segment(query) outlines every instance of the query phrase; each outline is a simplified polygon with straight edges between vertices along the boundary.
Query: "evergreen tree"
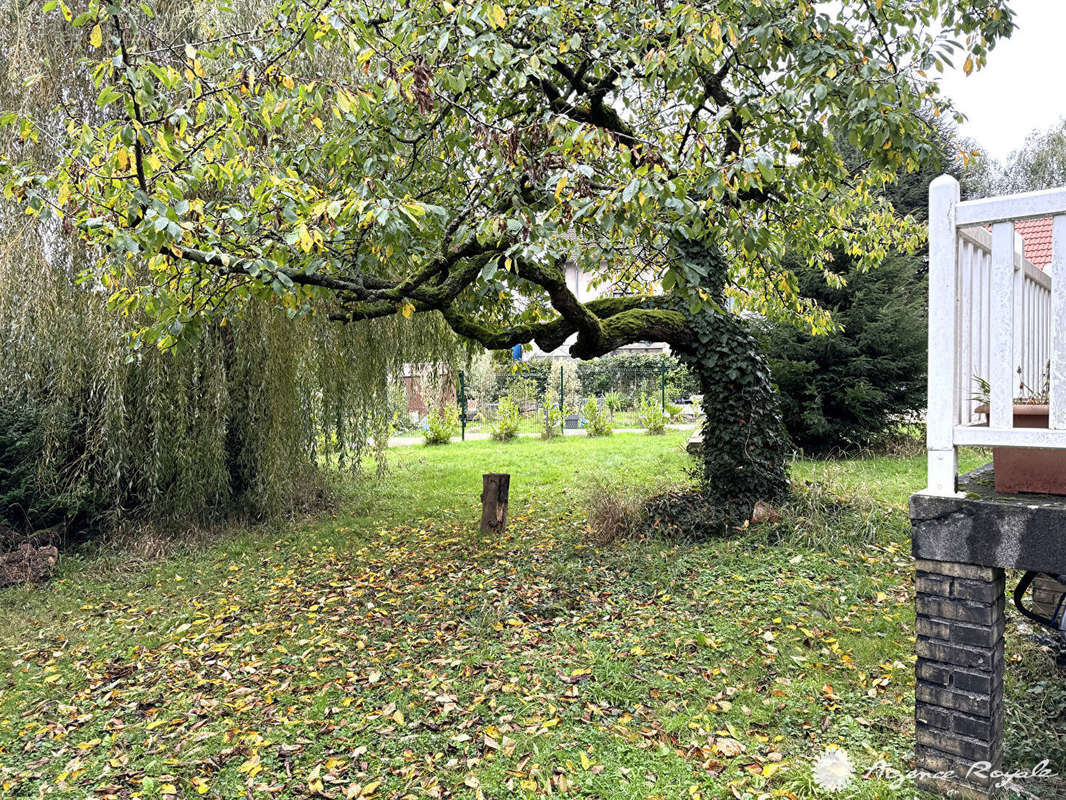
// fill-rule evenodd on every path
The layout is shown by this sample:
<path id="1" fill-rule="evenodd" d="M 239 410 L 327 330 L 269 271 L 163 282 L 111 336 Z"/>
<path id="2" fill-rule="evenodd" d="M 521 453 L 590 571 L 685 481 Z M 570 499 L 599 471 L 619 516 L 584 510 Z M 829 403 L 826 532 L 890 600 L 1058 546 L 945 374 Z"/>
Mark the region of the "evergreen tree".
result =
<path id="1" fill-rule="evenodd" d="M 772 371 L 780 394 L 786 429 L 794 444 L 811 453 L 868 446 L 882 436 L 896 418 L 925 407 L 926 348 L 924 282 L 918 273 L 923 261 L 917 256 L 893 256 L 869 271 L 860 270 L 852 260 L 838 252 L 839 273 L 847 283 L 831 287 L 819 271 L 795 265 L 801 293 L 831 312 L 840 329 L 834 333 L 814 336 L 790 326 L 768 327 L 765 341 Z"/>
<path id="2" fill-rule="evenodd" d="M 862 448 L 877 443 L 900 419 L 915 415 L 926 403 L 926 253 L 894 254 L 868 270 L 857 259 L 838 249 L 834 250 L 829 281 L 823 267 L 812 267 L 794 254 L 785 257 L 784 265 L 796 275 L 799 294 L 832 314 L 836 329 L 816 336 L 791 324 L 765 325 L 763 339 L 781 400 L 787 432 L 796 446 L 815 453 Z M 936 138 L 938 150 L 921 171 L 901 175 L 897 182 L 887 187 L 884 194 L 898 212 L 923 221 L 927 215 L 928 184 L 944 171 L 964 178 L 971 162 L 961 155 L 974 149 L 957 138 L 954 131 L 940 125 Z M 857 173 L 864 169 L 860 154 L 850 150 L 843 158 Z"/>

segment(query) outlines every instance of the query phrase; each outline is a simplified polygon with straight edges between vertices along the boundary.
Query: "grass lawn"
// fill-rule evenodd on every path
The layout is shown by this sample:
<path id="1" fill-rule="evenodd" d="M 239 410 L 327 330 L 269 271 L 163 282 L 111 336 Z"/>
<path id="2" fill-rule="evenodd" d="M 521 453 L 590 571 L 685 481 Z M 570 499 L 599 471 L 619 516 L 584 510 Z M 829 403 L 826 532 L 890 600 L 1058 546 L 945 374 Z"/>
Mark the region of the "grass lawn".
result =
<path id="1" fill-rule="evenodd" d="M 585 494 L 596 477 L 651 489 L 685 479 L 684 431 L 658 437 L 623 433 L 609 438 L 480 442 L 391 450 L 392 475 L 372 493 L 352 489 L 337 515 L 271 531 L 257 530 L 132 571 L 98 560 L 63 559 L 59 580 L 44 588 L 0 591 L 0 797 L 76 796 L 129 797 L 527 798 L 544 794 L 604 798 L 819 797 L 810 779 L 810 761 L 829 743 L 845 747 L 860 772 L 880 758 L 905 771 L 912 743 L 913 619 L 906 495 L 923 483 L 923 459 L 871 459 L 793 464 L 795 478 L 829 487 L 802 490 L 781 521 L 708 542 L 629 541 L 596 548 L 586 543 Z M 1015 634 L 1010 640 L 1007 765 L 1027 768 L 1046 755 L 1059 773 L 1066 773 L 1066 692 L 1049 656 Z M 477 534 L 481 473 L 511 472 L 511 524 L 506 535 L 491 540 Z M 855 780 L 838 798 L 911 798 L 915 790 L 872 778 Z M 1046 790 L 1025 783 L 1040 798 L 1066 795 L 1062 782 Z"/>

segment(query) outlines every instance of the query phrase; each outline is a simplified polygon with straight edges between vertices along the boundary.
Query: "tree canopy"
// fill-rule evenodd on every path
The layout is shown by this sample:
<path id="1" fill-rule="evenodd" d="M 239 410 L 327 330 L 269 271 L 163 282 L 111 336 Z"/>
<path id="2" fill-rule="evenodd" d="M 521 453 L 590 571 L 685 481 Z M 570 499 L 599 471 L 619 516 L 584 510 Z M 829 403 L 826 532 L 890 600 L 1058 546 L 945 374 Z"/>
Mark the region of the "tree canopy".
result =
<path id="1" fill-rule="evenodd" d="M 1027 136 L 1023 145 L 1010 153 L 1003 166 L 986 158 L 982 165 L 984 173 L 977 175 L 981 180 L 976 188 L 986 194 L 1006 194 L 1055 188 L 1066 186 L 1066 117 L 1045 131 L 1034 131 Z"/>
<path id="2" fill-rule="evenodd" d="M 683 310 L 722 302 L 724 288 L 735 308 L 800 316 L 817 329 L 827 318 L 799 295 L 795 277 L 779 264 L 783 246 L 817 264 L 834 248 L 866 261 L 913 241 L 914 228 L 898 222 L 878 191 L 894 173 L 916 169 L 935 147 L 925 115 L 950 111 L 934 77 L 948 63 L 980 67 L 989 48 L 1014 27 L 1006 0 L 961 3 L 902 0 L 844 0 L 831 12 L 803 0 L 481 2 L 283 1 L 256 17 L 193 5 L 180 35 L 162 34 L 150 5 L 91 2 L 77 15 L 61 0 L 48 0 L 42 13 L 63 15 L 77 30 L 86 59 L 68 81 L 91 85 L 96 103 L 67 103 L 44 115 L 6 113 L 1 120 L 26 145 L 46 141 L 48 160 L 8 147 L 6 192 L 37 216 L 63 219 L 63 230 L 105 253 L 94 275 L 124 312 L 145 311 L 164 346 L 196 336 L 206 315 L 236 313 L 248 300 L 269 299 L 296 315 L 316 312 L 345 322 L 435 311 L 459 334 L 494 349 L 533 340 L 549 350 L 576 332 L 575 356 L 595 356 L 634 339 L 662 339 L 682 346 L 693 335 Z M 700 260 L 679 256 L 678 239 L 701 241 L 726 260 L 725 287 L 710 286 Z M 564 282 L 561 265 L 570 259 L 610 288 L 603 299 L 581 302 Z M 865 159 L 859 171 L 844 162 L 832 131 L 842 131 Z"/>

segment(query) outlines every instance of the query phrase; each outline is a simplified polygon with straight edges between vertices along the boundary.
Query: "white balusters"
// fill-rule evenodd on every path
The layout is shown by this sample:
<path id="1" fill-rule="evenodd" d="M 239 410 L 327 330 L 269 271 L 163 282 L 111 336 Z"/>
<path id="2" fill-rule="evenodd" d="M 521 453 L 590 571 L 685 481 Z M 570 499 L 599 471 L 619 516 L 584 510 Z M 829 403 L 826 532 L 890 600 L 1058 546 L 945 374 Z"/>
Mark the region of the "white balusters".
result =
<path id="1" fill-rule="evenodd" d="M 1013 323 L 1014 261 L 1014 227 L 1012 222 L 1000 222 L 992 226 L 990 286 L 989 340 L 988 344 L 989 362 L 990 402 L 989 423 L 991 428 L 1006 429 L 1013 427 L 1014 368 Z"/>

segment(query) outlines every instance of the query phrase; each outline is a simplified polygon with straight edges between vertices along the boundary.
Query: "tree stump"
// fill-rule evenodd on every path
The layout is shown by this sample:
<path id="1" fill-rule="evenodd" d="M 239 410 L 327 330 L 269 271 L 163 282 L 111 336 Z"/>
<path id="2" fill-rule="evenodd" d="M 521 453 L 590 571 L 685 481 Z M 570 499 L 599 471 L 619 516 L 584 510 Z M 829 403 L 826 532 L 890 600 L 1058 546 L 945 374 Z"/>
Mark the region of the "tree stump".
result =
<path id="1" fill-rule="evenodd" d="M 483 534 L 490 533 L 500 533 L 505 531 L 509 491 L 509 474 L 501 473 L 483 474 L 482 511 L 480 530 Z"/>

